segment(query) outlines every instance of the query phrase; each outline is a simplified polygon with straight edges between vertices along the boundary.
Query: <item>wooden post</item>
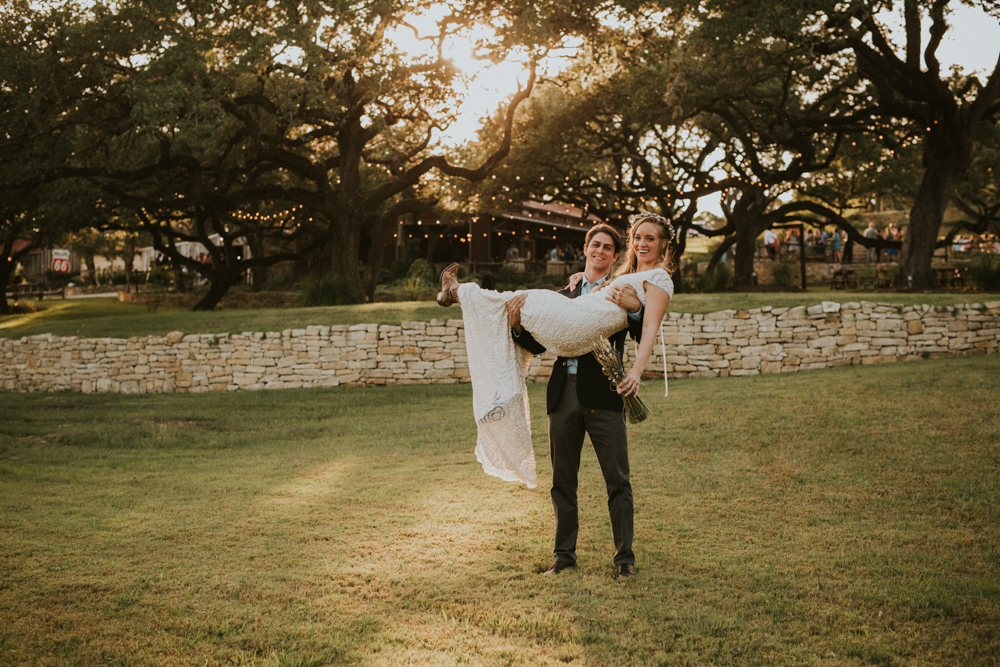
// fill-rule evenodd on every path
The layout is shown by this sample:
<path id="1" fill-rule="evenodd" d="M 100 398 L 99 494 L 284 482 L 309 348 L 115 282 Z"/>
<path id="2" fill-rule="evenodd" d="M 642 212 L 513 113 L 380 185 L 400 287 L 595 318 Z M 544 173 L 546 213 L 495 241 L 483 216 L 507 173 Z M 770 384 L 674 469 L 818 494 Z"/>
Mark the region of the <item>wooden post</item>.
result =
<path id="1" fill-rule="evenodd" d="M 799 233 L 800 249 L 801 287 L 802 291 L 805 292 L 807 288 L 806 269 L 806 251 L 804 231 L 805 227 L 804 224 L 797 225 Z"/>

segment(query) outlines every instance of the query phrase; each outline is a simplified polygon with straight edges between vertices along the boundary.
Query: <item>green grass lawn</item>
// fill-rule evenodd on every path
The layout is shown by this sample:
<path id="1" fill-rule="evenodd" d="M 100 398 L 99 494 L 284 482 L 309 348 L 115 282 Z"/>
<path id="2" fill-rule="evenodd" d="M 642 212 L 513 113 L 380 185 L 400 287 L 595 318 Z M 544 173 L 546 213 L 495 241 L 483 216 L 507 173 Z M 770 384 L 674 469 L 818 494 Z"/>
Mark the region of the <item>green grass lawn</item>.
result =
<path id="1" fill-rule="evenodd" d="M 397 325 L 404 321 L 427 321 L 437 318 L 462 318 L 459 307 L 445 308 L 429 301 L 381 303 L 350 306 L 274 309 L 237 309 L 200 312 L 161 307 L 151 313 L 144 305 L 121 303 L 114 299 L 90 299 L 47 300 L 35 304 L 44 309 L 34 313 L 0 316 L 0 337 L 13 338 L 49 333 L 64 336 L 125 338 L 131 336 L 164 335 L 173 331 L 188 333 L 240 333 L 246 331 L 279 331 L 315 325 L 325 326 L 370 323 Z M 888 302 L 909 305 L 923 304 L 944 306 L 981 301 L 1000 300 L 1000 294 L 929 293 L 925 294 L 849 292 L 816 288 L 803 293 L 751 293 L 677 294 L 670 305 L 671 312 L 705 313 L 728 309 L 813 305 L 825 300 L 841 302 L 859 301 Z"/>
<path id="2" fill-rule="evenodd" d="M 654 382 L 645 391 L 654 416 L 629 430 L 636 508 L 637 579 L 616 581 L 602 479 L 592 452 L 586 451 L 581 473 L 580 567 L 551 578 L 536 573 L 551 562 L 552 512 L 546 484 L 532 490 L 484 475 L 473 454 L 475 435 L 469 385 L 171 395 L 3 394 L 0 408 L 0 664 L 33 665 L 859 665 L 994 665 L 1000 655 L 1000 355 L 747 378 L 675 380 L 666 400 Z M 530 389 L 540 481 L 548 478 L 542 384 Z"/>

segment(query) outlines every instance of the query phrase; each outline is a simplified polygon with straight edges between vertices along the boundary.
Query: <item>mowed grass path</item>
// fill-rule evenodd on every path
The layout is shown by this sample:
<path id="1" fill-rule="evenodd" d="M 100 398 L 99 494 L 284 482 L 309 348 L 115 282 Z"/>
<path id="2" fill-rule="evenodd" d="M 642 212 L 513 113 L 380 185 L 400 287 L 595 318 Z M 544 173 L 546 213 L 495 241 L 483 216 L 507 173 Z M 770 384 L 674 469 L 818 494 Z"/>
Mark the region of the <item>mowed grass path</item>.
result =
<path id="1" fill-rule="evenodd" d="M 991 665 L 1000 660 L 1000 355 L 762 377 L 672 380 L 668 399 L 654 381 L 644 390 L 654 416 L 631 430 L 638 578 L 616 581 L 602 479 L 589 444 L 582 463 L 579 568 L 551 578 L 536 573 L 550 563 L 552 531 L 542 385 L 530 386 L 541 486 L 532 490 L 485 476 L 473 455 L 475 435 L 469 386 L 432 386 L 161 396 L 2 394 L 0 403 L 0 665 L 227 665 Z"/>

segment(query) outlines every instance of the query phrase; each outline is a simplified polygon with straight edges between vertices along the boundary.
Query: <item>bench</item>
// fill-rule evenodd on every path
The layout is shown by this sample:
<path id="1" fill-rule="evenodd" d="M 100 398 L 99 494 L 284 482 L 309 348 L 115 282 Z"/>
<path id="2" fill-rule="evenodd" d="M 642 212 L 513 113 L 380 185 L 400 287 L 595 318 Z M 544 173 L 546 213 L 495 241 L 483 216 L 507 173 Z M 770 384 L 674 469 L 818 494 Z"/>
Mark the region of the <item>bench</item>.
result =
<path id="1" fill-rule="evenodd" d="M 966 284 L 966 274 L 967 270 L 963 267 L 943 267 L 932 269 L 936 283 L 940 287 L 964 287 Z"/>

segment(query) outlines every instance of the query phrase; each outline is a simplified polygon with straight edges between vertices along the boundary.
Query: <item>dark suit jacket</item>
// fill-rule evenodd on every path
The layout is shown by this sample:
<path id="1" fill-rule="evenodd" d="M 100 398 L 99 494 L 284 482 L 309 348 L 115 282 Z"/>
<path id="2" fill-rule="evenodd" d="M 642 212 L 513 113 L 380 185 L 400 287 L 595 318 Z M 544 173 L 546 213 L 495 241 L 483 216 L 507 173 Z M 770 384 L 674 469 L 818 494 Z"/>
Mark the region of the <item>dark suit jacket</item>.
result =
<path id="1" fill-rule="evenodd" d="M 577 382 L 576 382 L 578 398 L 582 405 L 590 408 L 612 410 L 622 413 L 624 406 L 622 399 L 603 372 L 600 364 L 591 353 L 578 358 Z M 566 381 L 566 357 L 557 357 L 547 386 L 547 413 L 551 413 L 556 407 L 562 388 Z M 622 357 L 627 332 L 637 341 L 641 339 L 642 320 L 635 322 L 629 317 L 627 328 L 618 332 L 608 339 Z M 520 335 L 512 335 L 514 342 L 533 354 L 543 354 L 547 349 L 536 341 L 527 329 L 523 329 Z M 580 296 L 582 286 L 578 285 L 572 293 L 566 289 L 557 292 L 570 298 Z"/>

